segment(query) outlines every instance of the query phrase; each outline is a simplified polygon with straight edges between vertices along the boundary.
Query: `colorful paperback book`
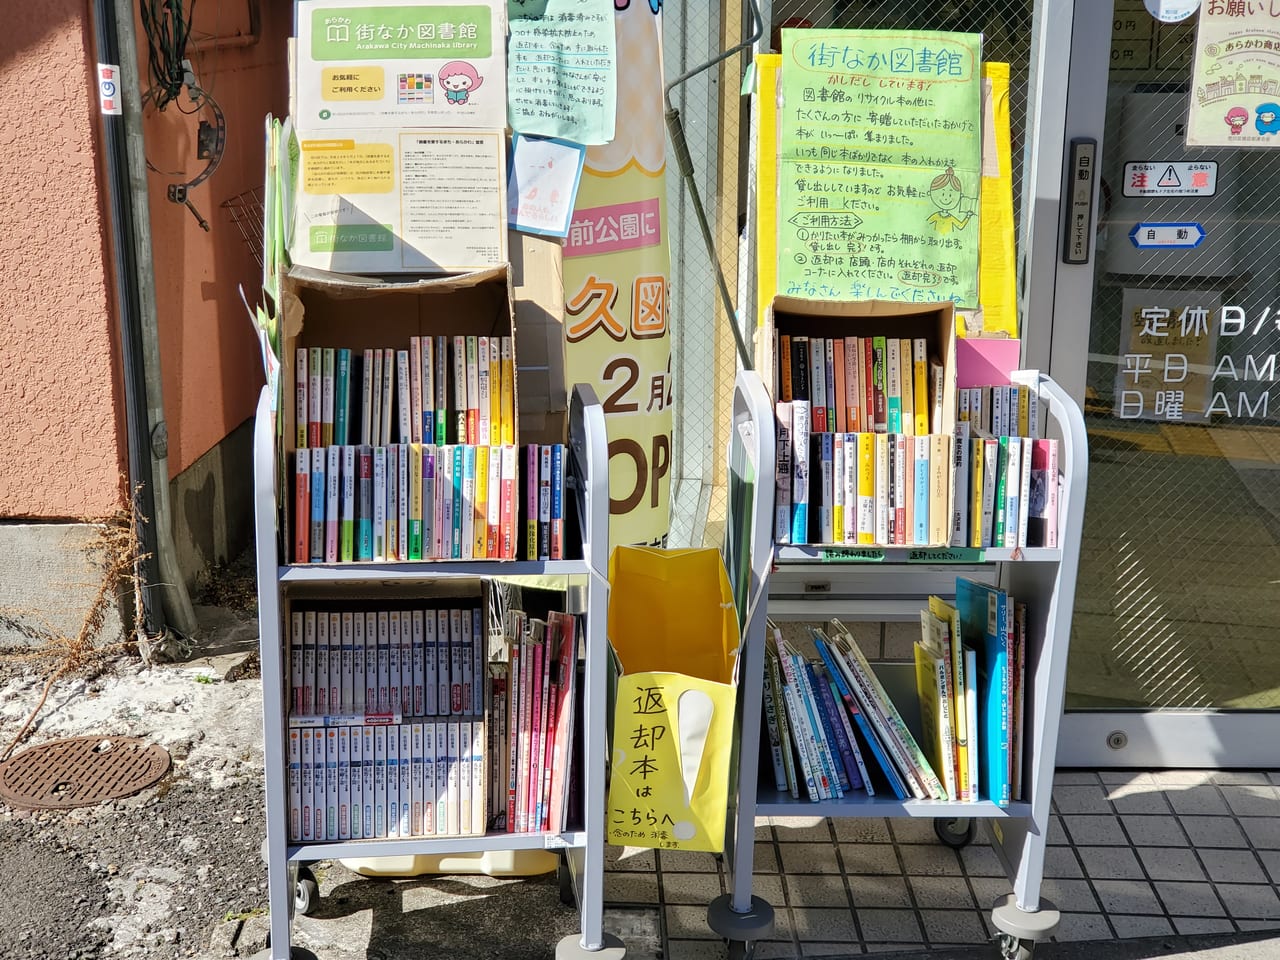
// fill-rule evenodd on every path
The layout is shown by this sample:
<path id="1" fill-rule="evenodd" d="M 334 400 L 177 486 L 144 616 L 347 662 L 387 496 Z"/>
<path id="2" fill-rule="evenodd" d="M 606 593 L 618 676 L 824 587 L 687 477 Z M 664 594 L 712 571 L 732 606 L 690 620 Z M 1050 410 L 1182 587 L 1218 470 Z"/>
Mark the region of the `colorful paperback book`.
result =
<path id="1" fill-rule="evenodd" d="M 462 479 L 460 509 L 460 535 L 461 559 L 474 559 L 474 531 L 476 504 L 476 445 L 468 444 L 460 448 L 462 455 Z"/>
<path id="2" fill-rule="evenodd" d="M 423 398 L 422 337 L 411 336 L 409 353 L 409 416 L 410 434 L 408 442 L 421 443 L 423 439 L 422 431 L 423 423 Z"/>
<path id="3" fill-rule="evenodd" d="M 485 555 L 490 558 L 500 558 L 506 556 L 502 551 L 502 498 L 503 494 L 502 473 L 502 447 L 493 446 L 488 449 L 488 498 L 487 503 Z"/>
<path id="4" fill-rule="evenodd" d="M 388 560 L 388 514 L 387 510 L 388 492 L 388 450 L 384 447 L 375 447 L 372 452 L 373 462 L 373 478 L 372 559 L 379 561 Z"/>
<path id="5" fill-rule="evenodd" d="M 475 494 L 474 503 L 472 557 L 478 559 L 487 558 L 488 538 L 489 464 L 488 466 L 490 447 L 478 445 L 475 449 Z"/>
<path id="6" fill-rule="evenodd" d="M 396 439 L 392 434 L 392 416 L 394 399 L 396 395 L 397 351 L 393 348 L 386 348 L 382 351 L 383 357 L 380 440 L 384 446 L 392 444 Z"/>
<path id="7" fill-rule="evenodd" d="M 1028 546 L 1057 548 L 1058 479 L 1058 440 L 1032 440 L 1032 455 L 1028 502 L 1027 538 Z"/>
<path id="8" fill-rule="evenodd" d="M 421 549 L 424 560 L 438 557 L 434 525 L 438 514 L 437 507 L 437 485 L 435 473 L 436 451 L 434 444 L 427 443 L 423 445 L 421 460 L 422 478 L 422 502 L 421 511 L 422 517 Z"/>
<path id="9" fill-rule="evenodd" d="M 1009 601 L 1006 593 L 988 585 L 962 578 L 957 578 L 956 606 L 959 611 L 962 641 L 977 652 L 977 682 L 978 724 L 976 739 L 979 751 L 979 774 L 980 796 L 1006 807 L 1011 799 L 1010 764 L 1011 733 L 1009 726 L 1011 707 L 1011 672 L 1009 641 Z"/>
<path id="10" fill-rule="evenodd" d="M 479 400 L 478 338 L 474 336 L 465 336 L 466 400 L 466 437 L 464 442 L 468 444 L 478 444 L 479 432 Z"/>
<path id="11" fill-rule="evenodd" d="M 456 445 L 452 448 L 453 460 L 451 477 L 452 481 L 451 553 L 452 559 L 462 559 L 464 555 L 463 542 L 463 517 L 465 509 L 469 506 L 464 499 L 465 458 L 465 445 Z M 466 551 L 470 551 L 469 542 Z"/>
<path id="12" fill-rule="evenodd" d="M 830 433 L 819 433 L 814 435 L 814 445 L 819 467 L 820 494 L 818 504 L 818 538 L 821 543 L 834 543 L 834 435 Z"/>
<path id="13" fill-rule="evenodd" d="M 791 530 L 790 543 L 805 544 L 809 543 L 810 431 L 810 402 L 799 399 L 792 403 L 792 419 L 791 440 L 792 462 Z"/>
<path id="14" fill-rule="evenodd" d="M 512 559 L 516 556 L 518 477 L 518 450 L 514 444 L 503 444 L 501 458 L 501 529 L 500 538 L 502 559 Z"/>
<path id="15" fill-rule="evenodd" d="M 436 610 L 437 630 L 436 635 L 437 657 L 437 716 L 447 716 L 451 715 L 452 689 L 452 656 L 451 619 L 448 609 Z"/>
<path id="16" fill-rule="evenodd" d="M 491 442 L 491 395 L 489 346 L 490 338 L 486 336 L 477 337 L 477 430 L 474 442 L 481 446 L 488 446 Z"/>
<path id="17" fill-rule="evenodd" d="M 809 367 L 810 389 L 808 397 L 811 404 L 810 409 L 813 434 L 827 432 L 827 414 L 825 372 L 826 368 L 824 339 L 813 336 L 809 342 Z"/>
<path id="18" fill-rule="evenodd" d="M 501 441 L 503 445 L 511 445 L 516 443 L 515 387 L 515 367 L 513 337 L 500 337 L 501 351 Z"/>
<path id="19" fill-rule="evenodd" d="M 489 425 L 488 444 L 496 447 L 502 443 L 502 413 L 501 392 L 502 388 L 501 371 L 501 337 L 490 337 L 489 342 L 489 376 L 488 381 L 489 403 Z"/>
<path id="20" fill-rule="evenodd" d="M 325 536 L 324 557 L 326 562 L 333 563 L 338 561 L 338 552 L 341 494 L 341 447 L 329 445 L 326 449 L 326 471 Z"/>
<path id="21" fill-rule="evenodd" d="M 550 560 L 550 538 L 552 471 L 552 458 L 551 445 L 541 445 L 539 452 L 538 487 L 538 560 Z"/>
<path id="22" fill-rule="evenodd" d="M 310 527 L 310 560 L 317 563 L 324 562 L 325 556 L 326 463 L 326 449 L 318 446 L 311 449 L 311 483 L 310 504 L 311 508 Z"/>
<path id="23" fill-rule="evenodd" d="M 322 364 L 321 387 L 322 394 L 321 435 L 320 445 L 327 447 L 334 443 L 335 362 L 334 348 L 323 348 L 321 354 Z"/>
<path id="24" fill-rule="evenodd" d="M 449 427 L 448 404 L 449 337 L 444 336 L 436 336 L 433 350 L 435 401 L 433 413 L 433 424 L 435 436 L 435 442 L 438 447 L 448 443 L 448 431 Z"/>
<path id="25" fill-rule="evenodd" d="M 929 543 L 929 503 L 930 437 L 926 434 L 909 438 L 908 442 L 912 447 L 913 490 L 914 500 L 912 544 L 924 545 Z"/>
<path id="26" fill-rule="evenodd" d="M 901 340 L 895 337 L 888 337 L 885 344 L 885 365 L 887 428 L 888 434 L 899 434 L 903 432 L 902 415 L 902 399 L 901 362 L 900 350 Z"/>
<path id="27" fill-rule="evenodd" d="M 551 446 L 550 509 L 550 534 L 549 559 L 554 560 L 564 559 L 565 552 L 564 501 L 564 445 L 558 443 Z"/>
<path id="28" fill-rule="evenodd" d="M 309 433 L 308 426 L 310 409 L 308 383 L 308 363 L 309 349 L 305 347 L 297 347 L 295 353 L 295 367 L 294 371 L 295 387 L 295 447 L 300 449 L 309 446 Z"/>
<path id="29" fill-rule="evenodd" d="M 340 562 L 351 562 L 355 555 L 356 472 L 356 448 L 349 444 L 341 447 L 341 511 L 338 558 Z"/>
<path id="30" fill-rule="evenodd" d="M 310 525 L 311 517 L 310 504 L 311 482 L 310 472 L 312 455 L 307 447 L 299 447 L 295 453 L 294 555 L 293 559 L 294 563 L 306 563 L 310 561 Z"/>
<path id="31" fill-rule="evenodd" d="M 357 493 L 358 497 L 357 516 L 356 561 L 373 560 L 373 449 L 367 446 L 360 446 L 357 451 Z"/>

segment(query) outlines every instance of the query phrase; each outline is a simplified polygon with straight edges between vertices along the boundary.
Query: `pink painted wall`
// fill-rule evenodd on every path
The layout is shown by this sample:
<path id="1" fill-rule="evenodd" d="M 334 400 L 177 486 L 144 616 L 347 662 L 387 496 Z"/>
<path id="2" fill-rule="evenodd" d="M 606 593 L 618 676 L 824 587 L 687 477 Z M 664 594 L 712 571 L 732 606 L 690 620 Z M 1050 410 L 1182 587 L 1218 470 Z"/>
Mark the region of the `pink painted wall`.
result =
<path id="1" fill-rule="evenodd" d="M 0 39 L 0 339 L 0 519 L 33 518 L 104 517 L 114 512 L 119 501 L 124 446 L 113 363 L 114 345 L 96 167 L 97 108 L 87 4 L 80 0 L 48 0 L 39 4 L 7 4 Z"/>
<path id="2" fill-rule="evenodd" d="M 263 380 L 258 344 L 236 287 L 242 283 L 251 304 L 258 298 L 261 271 L 221 203 L 263 183 L 263 117 L 269 112 L 282 117 L 287 111 L 286 39 L 292 30 L 292 4 L 263 0 L 260 40 L 243 46 L 210 46 L 206 39 L 192 57 L 199 84 L 213 94 L 227 119 L 226 152 L 214 175 L 189 193 L 192 201 L 211 227 L 206 234 L 186 207 L 167 200 L 167 185 L 192 178 L 206 163 L 195 156 L 198 118 L 213 119 L 207 111 L 194 117 L 181 114 L 177 108 L 191 109 L 185 93 L 161 114 L 149 106 L 144 111 L 144 131 L 149 162 L 160 171 L 183 173 L 181 177 L 149 174 L 149 195 L 165 411 L 170 435 L 169 464 L 171 477 L 178 475 L 252 415 Z M 197 4 L 192 36 L 228 38 L 248 33 L 248 0 L 224 0 L 220 3 Z M 139 21 L 139 72 L 147 77 L 147 44 Z"/>

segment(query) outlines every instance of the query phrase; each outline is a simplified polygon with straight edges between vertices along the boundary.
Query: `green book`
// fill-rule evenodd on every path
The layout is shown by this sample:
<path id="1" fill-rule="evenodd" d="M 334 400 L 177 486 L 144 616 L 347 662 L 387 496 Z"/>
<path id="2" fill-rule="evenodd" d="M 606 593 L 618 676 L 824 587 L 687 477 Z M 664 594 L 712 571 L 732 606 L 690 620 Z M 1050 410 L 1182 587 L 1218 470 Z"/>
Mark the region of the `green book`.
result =
<path id="1" fill-rule="evenodd" d="M 350 379 L 352 352 L 348 349 L 339 349 L 336 354 L 335 399 L 335 421 L 334 444 L 346 446 L 349 442 Z"/>
<path id="2" fill-rule="evenodd" d="M 1006 506 L 1009 454 L 1008 436 L 1001 436 L 999 440 L 994 511 L 992 546 L 998 548 L 1003 546 L 1006 517 Z"/>

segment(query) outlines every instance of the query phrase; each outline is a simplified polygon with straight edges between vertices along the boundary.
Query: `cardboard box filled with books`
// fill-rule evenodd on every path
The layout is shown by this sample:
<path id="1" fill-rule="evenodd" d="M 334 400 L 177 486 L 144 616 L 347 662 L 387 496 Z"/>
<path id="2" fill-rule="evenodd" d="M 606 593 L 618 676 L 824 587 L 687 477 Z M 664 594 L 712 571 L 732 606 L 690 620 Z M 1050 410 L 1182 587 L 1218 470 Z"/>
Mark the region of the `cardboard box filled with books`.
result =
<path id="1" fill-rule="evenodd" d="M 955 425 L 955 323 L 952 303 L 904 304 L 881 301 L 814 301 L 777 296 L 766 313 L 765 360 L 771 370 L 778 423 L 778 450 L 775 537 L 779 543 L 836 545 L 941 547 L 950 543 L 952 524 L 952 441 Z"/>
<path id="2" fill-rule="evenodd" d="M 282 375 L 286 391 L 294 391 L 281 410 L 287 505 L 282 529 L 284 553 L 293 562 L 349 562 L 387 560 L 514 559 L 523 544 L 526 493 L 519 481 L 528 474 L 519 440 L 516 336 L 510 268 L 505 265 L 464 275 L 395 284 L 295 267 L 284 280 Z M 546 486 L 559 475 L 559 517 L 548 516 L 538 536 L 564 557 L 565 508 L 563 446 L 546 445 Z M 533 496 L 541 495 L 541 474 L 534 470 Z M 536 498 L 531 519 L 542 521 Z"/>

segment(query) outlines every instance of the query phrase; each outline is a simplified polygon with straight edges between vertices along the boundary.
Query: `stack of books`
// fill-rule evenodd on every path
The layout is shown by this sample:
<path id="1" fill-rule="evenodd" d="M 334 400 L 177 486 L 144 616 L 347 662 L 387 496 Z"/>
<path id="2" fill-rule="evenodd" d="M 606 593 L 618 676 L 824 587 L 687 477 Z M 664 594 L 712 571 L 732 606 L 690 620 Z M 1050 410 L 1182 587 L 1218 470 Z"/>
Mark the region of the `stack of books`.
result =
<path id="1" fill-rule="evenodd" d="M 956 606 L 934 597 L 921 615 L 922 636 L 915 649 L 915 704 L 896 704 L 845 626 L 834 619 L 823 629 L 812 627 L 806 648 L 787 643 L 772 623 L 764 690 L 765 719 L 776 788 L 815 801 L 843 798 L 851 793 L 964 802 L 990 800 L 1004 807 L 1021 797 L 1022 708 L 1025 661 L 1026 609 L 990 586 L 958 580 Z M 918 737 L 902 713 L 919 718 Z M 988 600 L 996 616 L 988 625 Z"/>
<path id="2" fill-rule="evenodd" d="M 951 535 L 951 546 L 985 548 L 1057 547 L 1058 543 L 1058 440 L 1038 438 L 1038 394 L 1027 385 L 962 388 L 958 391 L 954 473 L 954 514 Z"/>
<path id="3" fill-rule="evenodd" d="M 552 611 L 544 621 L 514 610 L 507 615 L 507 659 L 485 664 L 487 643 L 480 606 L 434 607 L 401 603 L 413 609 L 350 610 L 333 605 L 293 612 L 290 651 L 292 698 L 287 743 L 290 839 L 295 842 L 482 834 L 489 830 L 512 832 L 562 831 L 567 825 L 577 693 L 578 621 L 571 615 Z"/>

